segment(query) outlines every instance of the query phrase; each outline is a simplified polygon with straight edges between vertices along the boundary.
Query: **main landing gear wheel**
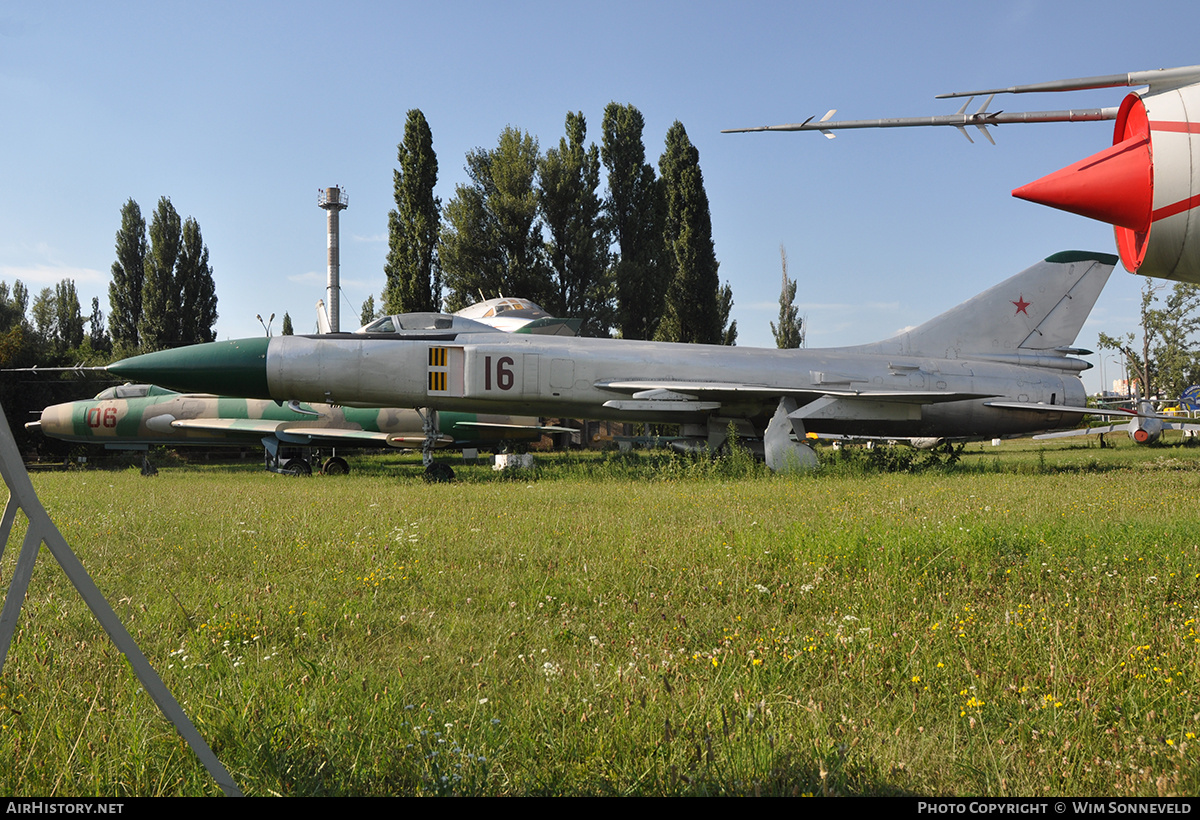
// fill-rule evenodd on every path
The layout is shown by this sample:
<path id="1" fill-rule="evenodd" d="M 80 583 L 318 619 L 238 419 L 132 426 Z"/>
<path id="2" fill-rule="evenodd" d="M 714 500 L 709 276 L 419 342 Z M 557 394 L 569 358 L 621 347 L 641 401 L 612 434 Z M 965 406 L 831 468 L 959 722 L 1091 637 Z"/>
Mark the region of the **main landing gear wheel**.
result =
<path id="1" fill-rule="evenodd" d="M 312 476 L 312 468 L 306 460 L 299 458 L 288 460 L 282 467 L 282 473 L 295 476 Z"/>
<path id="2" fill-rule="evenodd" d="M 346 475 L 349 473 L 349 466 L 346 460 L 340 457 L 334 456 L 326 460 L 321 469 L 321 475 L 335 476 Z"/>
<path id="3" fill-rule="evenodd" d="M 424 476 L 424 481 L 431 483 L 443 483 L 453 481 L 455 476 L 453 469 L 445 463 L 433 462 L 425 469 Z"/>

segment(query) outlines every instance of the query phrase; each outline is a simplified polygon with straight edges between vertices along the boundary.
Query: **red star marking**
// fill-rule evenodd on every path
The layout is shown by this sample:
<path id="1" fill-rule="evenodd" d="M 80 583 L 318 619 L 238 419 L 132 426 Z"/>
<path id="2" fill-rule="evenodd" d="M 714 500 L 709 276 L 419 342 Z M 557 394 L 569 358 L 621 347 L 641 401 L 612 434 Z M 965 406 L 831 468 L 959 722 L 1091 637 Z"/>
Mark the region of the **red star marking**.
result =
<path id="1" fill-rule="evenodd" d="M 1031 303 L 1024 301 L 1023 294 L 1019 296 L 1019 301 L 1010 302 L 1016 306 L 1016 313 L 1023 313 L 1028 316 L 1027 307 L 1031 305 Z"/>

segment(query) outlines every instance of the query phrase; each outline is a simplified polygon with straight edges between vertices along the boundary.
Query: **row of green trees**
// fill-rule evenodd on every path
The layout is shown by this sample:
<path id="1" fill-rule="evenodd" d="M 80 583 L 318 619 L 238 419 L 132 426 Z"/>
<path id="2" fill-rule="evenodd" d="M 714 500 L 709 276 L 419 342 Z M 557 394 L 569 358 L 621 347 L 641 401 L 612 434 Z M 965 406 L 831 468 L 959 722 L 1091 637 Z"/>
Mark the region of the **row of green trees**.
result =
<path id="1" fill-rule="evenodd" d="M 107 338 L 98 299 L 92 299 L 91 332 L 85 332 L 85 322 L 81 311 L 74 280 L 64 279 L 52 288 L 44 288 L 31 299 L 29 291 L 19 279 L 10 288 L 7 282 L 0 282 L 0 372 L 0 400 L 14 436 L 22 449 L 28 451 L 38 448 L 62 455 L 66 447 L 47 443 L 38 435 L 31 435 L 22 425 L 47 405 L 88 395 L 94 388 L 77 380 L 67 381 L 50 374 L 37 374 L 12 370 L 21 368 L 71 366 L 78 364 L 98 364 L 108 360 L 105 346 Z"/>
<path id="2" fill-rule="evenodd" d="M 643 115 L 633 106 L 610 103 L 604 111 L 602 145 L 587 144 L 587 122 L 582 112 L 568 113 L 559 145 L 542 153 L 535 137 L 510 126 L 501 133 L 496 149 L 475 149 L 465 157 L 469 181 L 456 187 L 455 197 L 445 206 L 434 196 L 438 167 L 428 123 L 420 110 L 409 111 L 394 178 L 396 209 L 389 214 L 389 240 L 383 308 L 388 313 L 439 310 L 443 303 L 450 311 L 501 293 L 531 298 L 556 315 L 580 318 L 584 335 L 607 336 L 614 330 L 623 338 L 734 344 L 737 323 L 729 321 L 733 290 L 719 282 L 709 208 L 697 151 L 679 121 L 670 127 L 657 172 L 645 159 Z M 606 195 L 600 193 L 601 165 L 608 181 Z"/>
<path id="3" fill-rule="evenodd" d="M 130 198 L 121 210 L 121 226 L 116 236 L 116 259 L 111 268 L 109 330 L 113 344 L 123 352 L 145 352 L 215 340 L 214 324 L 217 318 L 217 300 L 208 249 L 203 241 L 199 225 L 192 217 L 182 220 L 168 197 L 161 197 L 151 219 L 148 231 L 137 202 Z"/>
<path id="4" fill-rule="evenodd" d="M 35 349 L 31 324 L 27 316 L 29 297 L 27 288 L 20 280 L 16 280 L 11 289 L 6 282 L 0 282 L 0 364 L 5 368 L 31 366 L 37 362 L 29 359 Z"/>
<path id="5" fill-rule="evenodd" d="M 23 282 L 0 282 L 0 369 L 102 364 L 135 353 L 213 340 L 217 301 L 208 250 L 195 219 L 181 220 L 168 198 L 161 197 L 148 229 L 136 202 L 130 199 L 122 209 L 109 293 L 111 311 L 107 328 L 99 298 L 92 298 L 90 318 L 83 315 L 74 281 L 66 278 L 52 288 L 43 288 L 33 299 Z M 34 375 L 27 372 L 0 373 L 0 398 L 19 442 L 23 447 L 55 449 L 39 436 L 28 436 L 19 422 L 46 405 L 93 395 L 96 385 L 78 379 L 74 374 Z"/>
<path id="6" fill-rule="evenodd" d="M 111 312 L 107 329 L 99 298 L 92 298 L 90 318 L 83 316 L 74 280 L 64 279 L 53 288 L 46 287 L 31 300 L 28 289 L 19 279 L 11 287 L 0 281 L 0 335 L 4 336 L 8 366 L 54 366 L 106 361 L 115 344 L 120 355 L 214 340 L 217 302 L 207 246 L 203 242 L 197 221 L 190 217 L 182 221 L 167 197 L 160 200 L 148 231 L 138 204 L 131 198 L 122 209 L 109 292 Z"/>
<path id="7" fill-rule="evenodd" d="M 53 288 L 44 288 L 30 301 L 28 289 L 20 280 L 15 280 L 11 289 L 6 282 L 0 282 L 0 332 L 7 340 L 7 351 L 26 351 L 15 358 L 30 359 L 27 363 L 16 365 L 9 362 L 5 366 L 52 366 L 94 361 L 96 354 L 104 354 L 109 350 L 103 315 L 97 298 L 93 298 L 91 318 L 84 320 L 74 280 L 64 278 Z M 90 324 L 90 332 L 85 332 L 85 323 Z"/>

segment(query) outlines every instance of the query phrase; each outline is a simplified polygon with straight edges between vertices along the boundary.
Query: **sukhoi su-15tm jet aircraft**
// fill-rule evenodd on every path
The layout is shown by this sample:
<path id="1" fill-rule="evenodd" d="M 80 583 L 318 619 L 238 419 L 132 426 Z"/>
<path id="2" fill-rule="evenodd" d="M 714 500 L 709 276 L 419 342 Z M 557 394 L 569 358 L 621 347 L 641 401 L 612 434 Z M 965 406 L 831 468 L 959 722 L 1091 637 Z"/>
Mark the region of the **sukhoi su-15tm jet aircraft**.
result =
<path id="1" fill-rule="evenodd" d="M 438 330 L 259 338 L 211 343 L 142 355 L 108 366 L 118 376 L 183 390 L 286 401 L 298 400 L 362 406 L 408 406 L 444 410 L 680 424 L 683 436 L 719 447 L 731 423 L 743 439 L 762 438 L 767 463 L 774 469 L 816 465 L 815 453 L 803 442 L 807 432 L 896 437 L 990 438 L 1067 427 L 1087 409 L 1079 373 L 1089 367 L 1072 345 L 1117 260 L 1113 255 L 1066 251 L 1053 256 L 914 329 L 875 344 L 829 349 L 775 350 L 626 340 Z"/>

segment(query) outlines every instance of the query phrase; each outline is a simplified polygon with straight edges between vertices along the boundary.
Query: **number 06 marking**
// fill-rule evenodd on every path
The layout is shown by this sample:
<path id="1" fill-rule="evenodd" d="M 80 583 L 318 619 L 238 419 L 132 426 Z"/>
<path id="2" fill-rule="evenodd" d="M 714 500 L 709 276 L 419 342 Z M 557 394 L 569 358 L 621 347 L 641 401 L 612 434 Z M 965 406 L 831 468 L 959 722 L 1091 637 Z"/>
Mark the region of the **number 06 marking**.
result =
<path id="1" fill-rule="evenodd" d="M 495 383 L 498 388 L 506 391 L 512 389 L 515 379 L 513 370 L 514 360 L 508 356 L 504 356 L 497 359 L 495 369 Z M 485 356 L 485 390 L 492 390 L 493 379 L 492 356 Z"/>
<path id="2" fill-rule="evenodd" d="M 106 428 L 115 428 L 117 421 L 117 412 L 115 407 L 110 407 L 104 408 L 94 407 L 88 409 L 86 418 L 88 426 L 92 428 L 98 428 L 102 425 Z"/>

